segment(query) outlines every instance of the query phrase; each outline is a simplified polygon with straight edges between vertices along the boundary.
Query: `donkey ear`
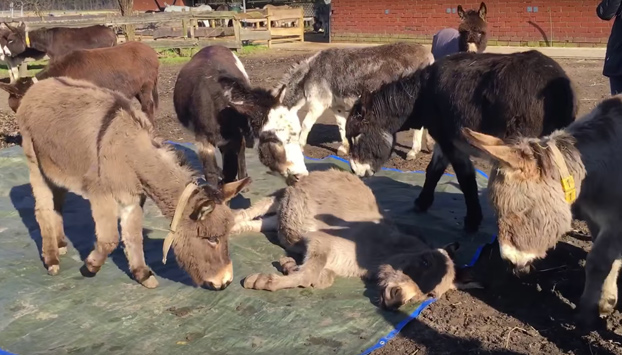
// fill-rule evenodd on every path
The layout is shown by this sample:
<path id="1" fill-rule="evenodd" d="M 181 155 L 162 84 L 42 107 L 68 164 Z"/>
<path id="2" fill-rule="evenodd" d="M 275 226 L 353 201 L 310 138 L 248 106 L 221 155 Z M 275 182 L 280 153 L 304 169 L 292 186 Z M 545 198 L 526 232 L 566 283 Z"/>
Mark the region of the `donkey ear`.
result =
<path id="1" fill-rule="evenodd" d="M 276 97 L 279 103 L 283 103 L 283 101 L 286 91 L 286 85 L 282 85 L 282 86 L 277 93 Z"/>
<path id="2" fill-rule="evenodd" d="M 240 192 L 248 185 L 252 182 L 251 176 L 244 179 L 229 183 L 223 185 L 222 190 L 224 197 L 225 202 L 230 200 L 236 196 Z"/>
<path id="3" fill-rule="evenodd" d="M 12 95 L 18 96 L 22 96 L 19 91 L 16 87 L 15 85 L 0 82 L 0 89 L 1 89 Z"/>
<path id="4" fill-rule="evenodd" d="M 457 251 L 459 250 L 460 246 L 459 242 L 454 242 L 444 246 L 443 248 L 448 254 L 452 260 L 454 259 Z"/>
<path id="5" fill-rule="evenodd" d="M 205 219 L 214 209 L 215 205 L 214 201 L 208 200 L 207 200 L 197 205 L 192 215 L 196 219 L 194 220 L 199 220 L 201 221 Z"/>
<path id="6" fill-rule="evenodd" d="M 487 12 L 487 8 L 484 2 L 481 2 L 480 7 L 478 11 L 479 17 L 485 20 L 486 18 Z"/>
<path id="7" fill-rule="evenodd" d="M 457 9 L 457 13 L 460 18 L 460 19 L 464 20 L 466 17 L 466 15 L 461 5 L 458 5 Z"/>
<path id="8" fill-rule="evenodd" d="M 467 128 L 463 128 L 462 132 L 463 135 L 470 145 L 485 153 L 488 157 L 514 169 L 520 169 L 525 166 L 527 162 L 528 162 L 518 150 L 505 144 L 497 142 L 498 138 L 475 132 Z"/>
<path id="9" fill-rule="evenodd" d="M 372 103 L 372 94 L 368 91 L 364 91 L 360 97 L 360 101 L 362 105 L 363 111 L 368 108 L 371 107 Z"/>

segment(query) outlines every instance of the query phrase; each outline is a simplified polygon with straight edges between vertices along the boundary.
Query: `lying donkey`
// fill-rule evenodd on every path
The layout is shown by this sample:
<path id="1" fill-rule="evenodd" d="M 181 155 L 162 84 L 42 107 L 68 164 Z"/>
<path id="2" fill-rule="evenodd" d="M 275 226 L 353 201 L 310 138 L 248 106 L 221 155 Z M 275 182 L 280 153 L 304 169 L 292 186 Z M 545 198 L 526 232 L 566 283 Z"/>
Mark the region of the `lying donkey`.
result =
<path id="1" fill-rule="evenodd" d="M 86 81 L 60 77 L 42 80 L 27 91 L 17 112 L 17 119 L 23 138 L 22 144 L 30 172 L 30 180 L 35 200 L 35 216 L 41 231 L 43 260 L 50 275 L 59 273 L 59 255 L 65 253 L 67 244 L 63 228 L 62 209 L 65 194 L 70 191 L 90 200 L 97 240 L 94 249 L 86 259 L 83 271 L 88 275 L 97 273 L 110 253 L 117 247 L 119 238 L 117 222 L 121 219 L 122 237 L 130 270 L 137 281 L 147 288 L 157 287 L 158 283 L 145 261 L 143 250 L 142 224 L 145 195 L 151 198 L 165 216 L 172 218 L 171 231 L 164 244 L 164 262 L 169 246 L 173 246 L 177 261 L 190 275 L 196 284 L 223 290 L 232 281 L 233 273 L 228 251 L 228 233 L 234 222 L 234 216 L 226 203 L 251 181 L 247 179 L 224 185 L 220 191 L 208 186 L 197 187 L 192 171 L 182 166 L 175 153 L 155 140 L 152 133 L 153 127 L 144 113 L 133 108 L 129 100 L 117 92 L 98 87 Z"/>
<path id="2" fill-rule="evenodd" d="M 380 303 L 384 308 L 395 309 L 411 301 L 421 301 L 428 296 L 439 297 L 447 291 L 459 287 L 475 287 L 476 283 L 462 284 L 457 281 L 457 271 L 451 257 L 458 246 L 456 242 L 442 249 L 431 249 L 416 237 L 401 233 L 393 224 L 382 216 L 373 193 L 359 178 L 350 173 L 332 169 L 325 171 L 314 171 L 297 182 L 248 208 L 237 212 L 236 224 L 231 233 L 278 231 L 279 242 L 287 251 L 305 255 L 303 264 L 298 266 L 292 257 L 282 257 L 280 262 L 285 276 L 273 274 L 255 274 L 247 276 L 244 282 L 244 288 L 274 291 L 287 288 L 304 287 L 326 288 L 332 286 L 335 276 L 374 278 L 381 289 Z M 273 212 L 277 215 L 258 220 L 253 219 Z"/>
<path id="3" fill-rule="evenodd" d="M 469 143 L 481 153 L 498 163 L 498 169 L 493 169 L 489 182 L 488 194 L 498 216 L 498 237 L 501 256 L 512 263 L 518 271 L 529 271 L 531 263 L 536 259 L 545 257 L 547 251 L 555 245 L 561 236 L 570 230 L 573 213 L 580 219 L 587 222 L 594 244 L 587 257 L 586 268 L 586 281 L 579 305 L 579 320 L 586 325 L 591 325 L 598 315 L 606 315 L 612 313 L 618 301 L 617 279 L 622 262 L 622 229 L 620 219 L 622 212 L 622 190 L 619 183 L 622 178 L 622 166 L 619 161 L 622 151 L 622 96 L 617 96 L 602 102 L 590 113 L 563 129 L 541 138 L 520 138 L 506 144 L 503 140 L 465 128 L 463 132 Z"/>

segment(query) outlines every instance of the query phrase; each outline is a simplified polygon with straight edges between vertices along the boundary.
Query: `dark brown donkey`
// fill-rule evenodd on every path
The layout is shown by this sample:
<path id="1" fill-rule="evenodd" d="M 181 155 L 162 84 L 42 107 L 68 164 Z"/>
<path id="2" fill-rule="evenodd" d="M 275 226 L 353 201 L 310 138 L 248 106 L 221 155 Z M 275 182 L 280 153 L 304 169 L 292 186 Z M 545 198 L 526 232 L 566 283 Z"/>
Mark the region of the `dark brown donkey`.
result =
<path id="1" fill-rule="evenodd" d="M 14 57 L 18 56 L 30 48 L 46 53 L 51 62 L 75 50 L 101 48 L 115 46 L 117 43 L 117 38 L 113 29 L 102 25 L 98 25 L 80 28 L 42 28 L 30 31 L 23 22 L 16 26 L 12 26 L 5 23 L 6 28 L 10 31 L 4 31 L 4 38 L 6 42 L 5 54 L 10 57 Z"/>
<path id="2" fill-rule="evenodd" d="M 158 96 L 157 85 L 159 65 L 157 54 L 152 48 L 145 44 L 138 42 L 128 42 L 114 47 L 97 49 L 77 50 L 49 64 L 47 68 L 32 77 L 18 79 L 16 83 L 10 84 L 0 82 L 0 89 L 7 91 L 9 95 L 9 107 L 16 112 L 22 98 L 30 87 L 36 82 L 47 78 L 63 76 L 90 81 L 98 86 L 118 91 L 130 99 L 136 97 L 141 104 L 142 109 L 153 123 L 155 114 L 158 104 Z"/>
<path id="3" fill-rule="evenodd" d="M 251 147 L 264 122 L 264 114 L 278 101 L 269 91 L 258 88 L 251 88 L 248 76 L 242 64 L 235 54 L 226 47 L 216 45 L 206 47 L 195 54 L 192 58 L 179 72 L 174 91 L 174 104 L 176 113 L 183 126 L 192 130 L 196 137 L 199 155 L 203 165 L 206 180 L 214 186 L 221 181 L 226 182 L 234 181 L 236 176 L 241 179 L 247 176 L 244 152 L 247 146 Z M 223 157 L 223 170 L 218 167 L 215 155 L 215 147 L 219 148 Z"/>
<path id="4" fill-rule="evenodd" d="M 153 127 L 142 112 L 131 107 L 130 101 L 117 92 L 96 86 L 86 81 L 61 77 L 45 79 L 35 85 L 27 92 L 17 113 L 17 121 L 23 136 L 23 147 L 27 160 L 35 204 L 35 216 L 41 231 L 43 260 L 50 275 L 59 273 L 59 255 L 66 251 L 67 244 L 63 228 L 62 209 L 65 194 L 70 191 L 89 200 L 95 225 L 96 242 L 93 250 L 86 259 L 83 272 L 86 276 L 97 273 L 119 242 L 118 222 L 120 218 L 121 234 L 130 270 L 137 281 L 149 288 L 157 287 L 158 283 L 144 259 L 142 230 L 143 218 L 142 203 L 146 196 L 151 198 L 165 216 L 172 219 L 171 232 L 164 242 L 164 263 L 169 246 L 173 247 L 177 261 L 190 275 L 195 283 L 222 290 L 232 281 L 233 271 L 228 248 L 228 234 L 234 223 L 234 216 L 226 203 L 250 182 L 249 178 L 224 185 L 221 190 L 210 186 L 197 186 L 193 172 L 181 163 L 171 149 L 161 144 L 153 135 Z"/>
<path id="5" fill-rule="evenodd" d="M 468 51 L 482 53 L 485 49 L 487 45 L 487 23 L 486 18 L 487 12 L 487 8 L 484 2 L 482 1 L 478 10 L 472 10 L 464 11 L 461 5 L 458 5 L 457 12 L 461 20 L 462 20 L 458 28 L 459 34 L 459 51 L 464 52 Z"/>

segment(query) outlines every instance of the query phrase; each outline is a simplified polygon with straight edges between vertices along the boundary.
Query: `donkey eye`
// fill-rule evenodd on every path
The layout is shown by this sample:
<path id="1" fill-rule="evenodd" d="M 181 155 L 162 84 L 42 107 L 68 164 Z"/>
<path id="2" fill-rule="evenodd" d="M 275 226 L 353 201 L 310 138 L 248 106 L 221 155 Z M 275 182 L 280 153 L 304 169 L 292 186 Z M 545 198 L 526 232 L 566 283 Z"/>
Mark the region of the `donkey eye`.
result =
<path id="1" fill-rule="evenodd" d="M 12 44 L 14 41 L 15 40 L 10 40 L 9 39 L 8 44 Z"/>
<path id="2" fill-rule="evenodd" d="M 217 245 L 218 243 L 218 238 L 214 236 L 207 238 L 208 243 L 209 243 L 213 245 Z"/>

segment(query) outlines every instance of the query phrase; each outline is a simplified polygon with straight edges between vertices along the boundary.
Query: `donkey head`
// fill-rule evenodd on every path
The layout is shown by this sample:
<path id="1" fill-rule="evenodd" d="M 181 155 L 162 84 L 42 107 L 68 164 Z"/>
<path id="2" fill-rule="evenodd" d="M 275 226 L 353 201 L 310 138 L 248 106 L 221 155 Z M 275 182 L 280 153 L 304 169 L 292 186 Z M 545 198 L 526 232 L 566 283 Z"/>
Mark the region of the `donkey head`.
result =
<path id="1" fill-rule="evenodd" d="M 9 94 L 8 103 L 10 108 L 16 113 L 20 105 L 22 99 L 26 92 L 34 83 L 32 77 L 26 78 L 20 78 L 12 84 L 0 81 L 0 89 L 5 91 Z"/>
<path id="2" fill-rule="evenodd" d="M 559 134 L 543 138 L 522 138 L 513 144 L 506 144 L 501 139 L 472 131 L 464 128 L 463 133 L 469 143 L 497 164 L 498 168 L 493 170 L 489 180 L 488 193 L 492 205 L 498 217 L 498 237 L 501 257 L 513 264 L 516 272 L 525 272 L 530 270 L 530 264 L 536 259 L 544 257 L 549 249 L 553 247 L 562 235 L 571 229 L 572 214 L 570 200 L 566 200 L 566 195 L 563 189 L 561 171 L 558 167 L 559 161 L 555 156 L 554 149 L 565 152 L 571 158 L 562 163 L 575 173 L 574 178 L 584 178 L 579 174 L 584 174 L 584 167 L 569 135 Z M 578 181 L 575 190 L 577 196 L 580 188 Z"/>
<path id="3" fill-rule="evenodd" d="M 424 301 L 428 297 L 439 297 L 449 290 L 457 288 L 455 266 L 453 260 L 454 253 L 459 247 L 457 241 L 442 248 L 430 250 L 418 253 L 406 253 L 396 254 L 380 266 L 377 276 L 377 281 L 381 290 L 380 301 L 380 306 L 386 309 L 394 310 L 408 303 Z"/>
<path id="4" fill-rule="evenodd" d="M 22 53 L 27 50 L 26 37 L 26 25 L 24 22 L 20 22 L 20 24 L 16 26 L 12 26 L 6 23 L 3 24 L 3 28 L 0 28 L 0 37 L 2 37 L 2 50 L 6 56 L 16 56 Z"/>
<path id="5" fill-rule="evenodd" d="M 346 134 L 350 147 L 350 161 L 353 172 L 357 175 L 361 177 L 371 176 L 381 168 L 382 164 L 389 159 L 395 143 L 394 134 L 385 129 L 386 117 L 379 116 L 376 111 L 372 109 L 372 94 L 364 92 L 358 101 L 353 105 L 346 123 Z"/>
<path id="6" fill-rule="evenodd" d="M 458 5 L 457 12 L 461 20 L 458 30 L 460 35 L 459 42 L 459 50 L 462 51 L 476 52 L 480 53 L 485 50 L 487 42 L 487 23 L 486 19 L 487 9 L 485 3 L 481 2 L 479 10 L 472 10 L 464 11 L 461 5 Z"/>
<path id="7" fill-rule="evenodd" d="M 226 203 L 234 197 L 251 182 L 250 176 L 241 180 L 223 185 L 220 189 L 215 188 L 210 185 L 205 185 L 197 188 L 189 198 L 179 220 L 178 225 L 174 226 L 174 236 L 171 242 L 178 263 L 191 277 L 195 284 L 204 285 L 212 289 L 221 290 L 227 287 L 233 281 L 233 270 L 228 247 L 228 235 L 234 224 L 234 215 Z M 165 242 L 165 254 L 168 249 Z"/>
<path id="8" fill-rule="evenodd" d="M 267 114 L 259 135 L 259 155 L 260 161 L 274 172 L 278 173 L 285 178 L 289 185 L 304 176 L 309 174 L 304 161 L 303 149 L 299 142 L 301 131 L 301 126 L 296 110 L 291 109 L 283 104 L 283 99 L 287 88 L 283 85 L 276 94 L 277 103 L 271 107 Z"/>

